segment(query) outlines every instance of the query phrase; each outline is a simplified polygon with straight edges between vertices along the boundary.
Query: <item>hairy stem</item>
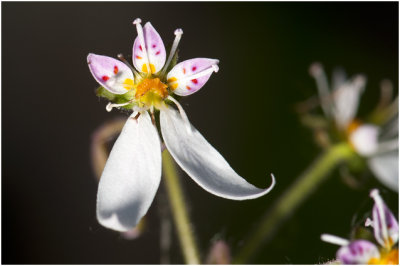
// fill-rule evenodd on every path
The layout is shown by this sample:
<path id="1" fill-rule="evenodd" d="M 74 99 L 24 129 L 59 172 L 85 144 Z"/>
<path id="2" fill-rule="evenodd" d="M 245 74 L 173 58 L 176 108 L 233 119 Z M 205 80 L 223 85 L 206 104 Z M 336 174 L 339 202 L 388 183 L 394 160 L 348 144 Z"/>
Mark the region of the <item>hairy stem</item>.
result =
<path id="1" fill-rule="evenodd" d="M 265 241 L 269 240 L 278 230 L 283 223 L 307 198 L 316 188 L 318 186 L 330 176 L 329 174 L 339 163 L 350 160 L 355 154 L 350 146 L 346 143 L 340 143 L 329 148 L 294 182 L 281 196 L 265 214 L 256 230 L 252 232 L 250 236 L 245 243 L 243 247 L 237 254 L 233 261 L 233 263 L 239 264 L 248 263 L 250 258 L 255 254 L 263 243 Z"/>
<path id="2" fill-rule="evenodd" d="M 172 158 L 167 149 L 165 149 L 162 154 L 163 164 L 163 169 L 165 184 L 173 215 L 173 216 L 184 257 L 187 264 L 200 264 L 198 249 L 195 241 L 193 231 L 191 227 L 187 210 L 185 205 L 185 201 L 174 162 Z"/>

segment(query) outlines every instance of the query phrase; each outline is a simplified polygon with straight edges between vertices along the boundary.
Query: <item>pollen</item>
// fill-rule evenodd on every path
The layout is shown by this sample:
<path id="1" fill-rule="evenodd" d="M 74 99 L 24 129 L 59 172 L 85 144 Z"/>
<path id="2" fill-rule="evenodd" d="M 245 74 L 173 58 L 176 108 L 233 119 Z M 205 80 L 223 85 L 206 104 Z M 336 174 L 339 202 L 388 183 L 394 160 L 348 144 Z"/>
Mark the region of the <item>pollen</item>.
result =
<path id="1" fill-rule="evenodd" d="M 163 98 L 167 97 L 168 96 L 167 85 L 161 82 L 159 78 L 149 79 L 145 78 L 137 87 L 135 97 L 138 99 L 143 96 L 148 92 L 152 92 Z"/>

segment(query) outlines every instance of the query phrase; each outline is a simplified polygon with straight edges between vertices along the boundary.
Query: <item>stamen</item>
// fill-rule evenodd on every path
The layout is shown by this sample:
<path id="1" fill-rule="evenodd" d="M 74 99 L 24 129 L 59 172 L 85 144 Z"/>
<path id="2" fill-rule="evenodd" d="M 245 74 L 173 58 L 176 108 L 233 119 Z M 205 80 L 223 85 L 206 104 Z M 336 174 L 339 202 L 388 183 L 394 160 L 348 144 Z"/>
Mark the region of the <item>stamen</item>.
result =
<path id="1" fill-rule="evenodd" d="M 366 77 L 363 75 L 357 75 L 353 80 L 353 86 L 354 86 L 358 89 L 362 91 L 363 91 L 364 88 L 366 83 Z"/>
<path id="2" fill-rule="evenodd" d="M 217 73 L 219 69 L 218 65 L 215 64 L 210 67 L 200 72 L 193 75 L 188 76 L 184 78 L 178 79 L 180 80 L 175 80 L 169 83 L 169 84 L 173 84 L 179 82 L 185 82 L 189 80 L 197 79 L 206 75 L 208 75 L 212 73 L 213 72 Z"/>
<path id="3" fill-rule="evenodd" d="M 374 199 L 378 212 L 378 221 L 373 221 L 378 224 L 376 224 L 377 228 L 373 228 L 376 230 L 381 229 L 382 237 L 383 237 L 382 241 L 383 241 L 385 245 L 389 244 L 388 241 L 389 240 L 387 228 L 386 218 L 384 206 L 384 203 L 381 197 L 380 197 L 378 189 L 372 189 L 370 193 L 370 197 Z M 381 228 L 379 228 L 379 223 L 380 221 Z"/>
<path id="4" fill-rule="evenodd" d="M 167 99 L 171 101 L 176 105 L 183 120 L 184 120 L 187 131 L 190 134 L 192 134 L 191 126 L 187 116 L 184 110 L 177 100 L 170 96 L 168 96 Z"/>
<path id="5" fill-rule="evenodd" d="M 156 124 L 154 112 L 154 106 L 151 106 L 150 109 L 151 118 L 152 122 L 153 125 L 156 126 Z"/>
<path id="6" fill-rule="evenodd" d="M 134 67 L 131 65 L 130 64 L 125 58 L 122 53 L 118 54 L 117 57 L 127 65 L 131 70 L 134 74 L 135 76 L 138 75 L 138 74 Z"/>
<path id="7" fill-rule="evenodd" d="M 365 226 L 367 227 L 371 226 L 369 227 L 374 227 L 374 225 L 373 221 L 369 218 L 367 218 L 365 222 Z"/>
<path id="8" fill-rule="evenodd" d="M 118 107 L 125 106 L 130 104 L 134 101 L 131 100 L 131 101 L 125 103 L 119 104 L 115 104 L 111 103 L 111 102 L 107 104 L 106 109 L 109 112 L 111 112 L 113 108 Z"/>
<path id="9" fill-rule="evenodd" d="M 336 236 L 328 234 L 322 234 L 321 236 L 321 240 L 325 242 L 341 246 L 346 246 L 350 244 L 349 240 L 341 238 L 341 237 Z"/>
<path id="10" fill-rule="evenodd" d="M 377 108 L 379 109 L 389 105 L 393 97 L 393 85 L 390 80 L 384 79 L 386 80 L 381 81 L 380 86 L 380 99 Z"/>
<path id="11" fill-rule="evenodd" d="M 181 38 L 181 37 L 183 34 L 183 30 L 179 28 L 180 29 L 176 29 L 174 33 L 175 35 L 175 39 L 171 48 L 169 56 L 166 63 L 163 68 L 163 69 L 160 74 L 161 76 L 164 75 L 164 74 L 168 67 L 173 57 L 174 56 Z"/>
<path id="12" fill-rule="evenodd" d="M 148 70 L 148 73 L 152 74 L 151 71 L 149 60 L 146 47 L 143 31 L 143 29 L 140 23 L 141 23 L 141 19 L 139 18 L 138 18 L 133 21 L 134 26 L 135 25 L 136 25 L 137 33 L 138 33 L 139 41 L 143 51 L 144 55 L 145 63 Z"/>
<path id="13" fill-rule="evenodd" d="M 331 117 L 332 111 L 331 101 L 329 87 L 326 75 L 323 68 L 321 64 L 316 62 L 311 65 L 309 71 L 311 76 L 315 79 L 321 103 L 321 106 L 324 112 L 327 117 Z"/>

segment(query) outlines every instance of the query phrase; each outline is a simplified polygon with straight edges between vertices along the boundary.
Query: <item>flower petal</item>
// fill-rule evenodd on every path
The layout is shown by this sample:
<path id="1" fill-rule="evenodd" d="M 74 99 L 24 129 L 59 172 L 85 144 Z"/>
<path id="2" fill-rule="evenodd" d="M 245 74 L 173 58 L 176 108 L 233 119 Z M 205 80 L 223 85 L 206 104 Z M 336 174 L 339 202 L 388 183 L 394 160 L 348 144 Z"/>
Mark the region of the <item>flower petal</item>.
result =
<path id="1" fill-rule="evenodd" d="M 160 36 L 151 24 L 150 22 L 147 22 L 143 28 L 143 32 L 145 45 L 145 51 L 140 41 L 139 35 L 135 40 L 133 47 L 133 63 L 136 69 L 142 72 L 147 73 L 149 72 L 148 69 L 149 66 L 146 65 L 146 57 L 148 58 L 152 74 L 156 73 L 161 70 L 165 63 L 166 57 L 166 52 L 164 44 Z"/>
<path id="2" fill-rule="evenodd" d="M 344 84 L 333 91 L 334 109 L 334 115 L 337 125 L 340 129 L 344 130 L 356 116 L 359 104 L 359 100 L 363 91 L 365 84 L 365 78 L 362 76 L 357 76 L 350 82 Z"/>
<path id="3" fill-rule="evenodd" d="M 373 189 L 370 194 L 373 199 L 374 199 L 375 203 L 372 212 L 372 225 L 374 230 L 374 234 L 375 238 L 380 245 L 389 249 L 398 241 L 399 234 L 398 229 L 399 231 L 398 223 L 396 219 L 392 213 L 386 205 L 380 195 L 378 189 Z"/>
<path id="4" fill-rule="evenodd" d="M 350 243 L 349 245 L 341 247 L 337 252 L 337 258 L 344 264 L 367 264 L 371 259 L 375 258 L 380 259 L 380 254 L 376 246 L 372 243 L 366 240 L 357 240 Z"/>
<path id="5" fill-rule="evenodd" d="M 379 127 L 373 125 L 367 124 L 365 125 L 359 126 L 357 129 L 352 132 L 350 136 L 350 140 L 355 149 L 360 155 L 365 156 L 369 156 L 373 154 L 377 151 L 378 147 L 378 141 Z"/>
<path id="6" fill-rule="evenodd" d="M 128 90 L 132 88 L 134 77 L 132 72 L 130 68 L 122 62 L 113 58 L 106 56 L 93 54 L 89 54 L 87 58 L 88 65 L 91 72 L 93 76 L 99 84 L 105 88 L 112 93 L 117 94 L 125 94 Z"/>
<path id="7" fill-rule="evenodd" d="M 368 162 L 369 167 L 376 177 L 382 183 L 387 187 L 397 192 L 399 188 L 399 161 L 398 150 L 395 150 L 394 152 L 379 154 L 370 158 Z"/>
<path id="8" fill-rule="evenodd" d="M 127 231 L 133 228 L 146 213 L 152 202 L 159 185 L 161 176 L 161 161 L 160 142 L 158 134 L 152 123 L 148 113 L 144 112 L 136 120 L 134 117 L 135 113 L 130 116 L 125 125 L 111 152 L 103 172 L 99 185 L 97 199 L 97 218 L 102 225 L 108 228 L 119 231 Z"/>
<path id="9" fill-rule="evenodd" d="M 160 111 L 160 119 L 161 131 L 167 148 L 175 160 L 186 173 L 196 182 L 207 191 L 213 194 L 224 198 L 236 200 L 243 200 L 256 198 L 265 195 L 273 188 L 275 181 L 273 177 L 273 182 L 269 188 L 265 189 L 260 189 L 248 183 L 233 170 L 219 152 L 213 148 L 201 134 L 192 126 L 175 110 L 169 107 Z"/>
<path id="10" fill-rule="evenodd" d="M 169 85 L 173 89 L 175 94 L 182 96 L 186 96 L 194 93 L 200 89 L 207 82 L 211 75 L 214 71 L 218 71 L 217 65 L 219 61 L 215 59 L 201 58 L 197 58 L 193 59 L 187 60 L 178 64 L 168 73 L 167 78 Z"/>

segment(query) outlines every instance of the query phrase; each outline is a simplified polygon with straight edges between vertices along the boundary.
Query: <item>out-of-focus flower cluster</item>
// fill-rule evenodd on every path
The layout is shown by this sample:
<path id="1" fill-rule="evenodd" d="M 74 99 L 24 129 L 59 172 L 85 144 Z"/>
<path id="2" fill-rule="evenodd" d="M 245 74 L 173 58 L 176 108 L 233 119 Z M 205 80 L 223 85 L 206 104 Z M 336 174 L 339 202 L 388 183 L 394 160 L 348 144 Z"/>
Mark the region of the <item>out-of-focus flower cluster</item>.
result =
<path id="1" fill-rule="evenodd" d="M 334 71 L 331 85 L 330 86 L 322 66 L 318 63 L 314 63 L 310 68 L 310 74 L 315 78 L 318 90 L 318 96 L 310 99 L 298 105 L 298 110 L 302 115 L 302 122 L 313 129 L 319 145 L 326 148 L 335 143 L 344 141 L 349 143 L 359 156 L 359 160 L 353 160 L 349 167 L 341 169 L 344 176 L 351 177 L 350 172 L 360 172 L 368 168 L 379 181 L 387 187 L 394 191 L 398 191 L 398 98 L 393 99 L 393 89 L 390 81 L 386 80 L 381 83 L 381 97 L 376 107 L 363 119 L 357 118 L 357 113 L 360 103 L 360 99 L 366 86 L 366 77 L 362 75 L 356 75 L 351 78 L 347 78 L 343 70 L 338 69 Z M 321 106 L 324 116 L 318 115 L 311 112 L 316 106 Z M 346 178 L 347 183 L 354 186 L 359 185 L 359 180 L 352 178 Z"/>

